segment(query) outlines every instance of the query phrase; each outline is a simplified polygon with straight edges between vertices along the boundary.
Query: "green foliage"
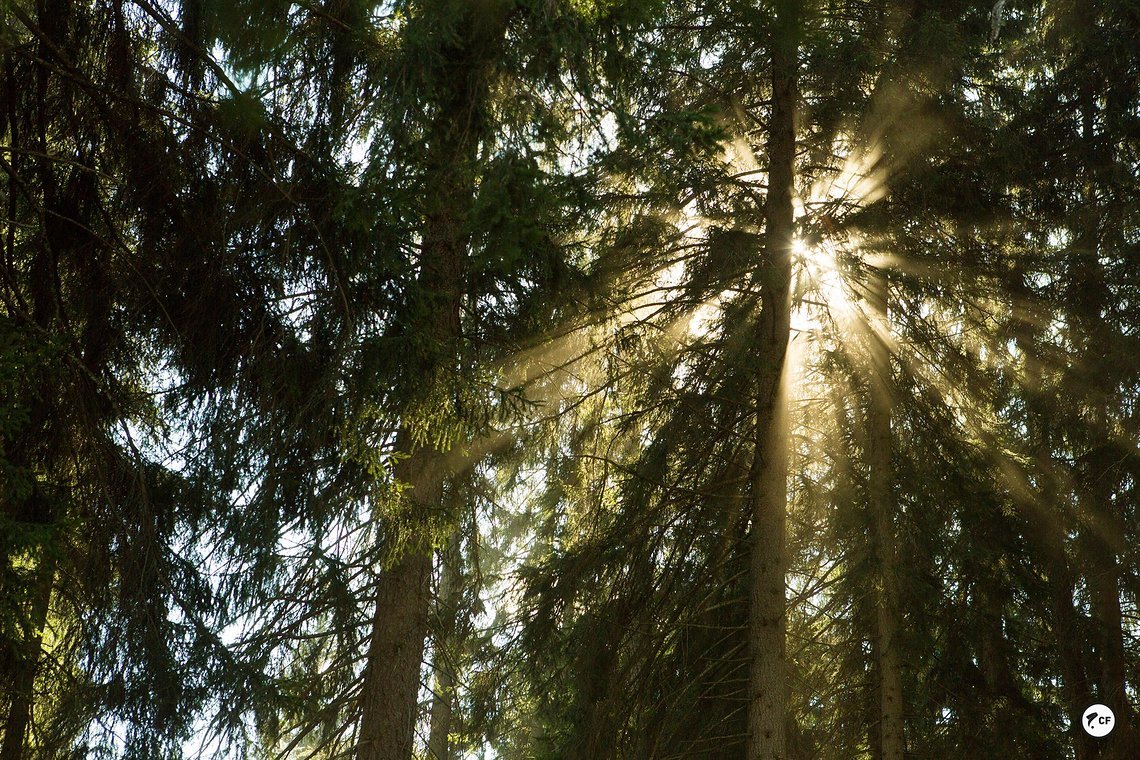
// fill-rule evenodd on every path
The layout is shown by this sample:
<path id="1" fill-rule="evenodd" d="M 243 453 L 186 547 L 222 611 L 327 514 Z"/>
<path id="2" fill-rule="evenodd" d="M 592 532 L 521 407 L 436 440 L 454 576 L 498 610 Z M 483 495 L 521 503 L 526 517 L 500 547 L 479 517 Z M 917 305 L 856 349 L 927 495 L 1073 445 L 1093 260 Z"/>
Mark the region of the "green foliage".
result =
<path id="1" fill-rule="evenodd" d="M 560 0 L 97 3 L 16 2 L 0 6 L 0 749 L 6 757 L 346 756 L 353 753 L 377 584 L 407 554 L 427 547 L 437 557 L 427 657 L 454 679 L 453 752 L 515 758 L 737 757 L 746 744 L 751 471 L 759 457 L 754 399 L 762 289 L 772 260 L 763 229 L 774 29 L 771 4 Z M 875 516 L 887 508 L 896 562 L 907 753 L 916 756 L 1097 757 L 1071 722 L 1093 698 L 1120 705 L 1121 729 L 1103 753 L 1132 757 L 1137 679 L 1137 401 L 1140 379 L 1136 117 L 1140 87 L 1135 7 L 1128 2 L 950 3 L 809 2 L 800 9 L 796 190 L 798 202 L 788 527 L 789 756 L 797 758 L 877 757 L 878 604 L 885 580 Z M 875 372 L 889 376 L 890 505 L 877 504 L 873 483 Z M 433 461 L 441 498 L 424 502 L 409 484 L 410 465 Z M 869 330 L 876 277 L 889 281 L 887 340 Z"/>

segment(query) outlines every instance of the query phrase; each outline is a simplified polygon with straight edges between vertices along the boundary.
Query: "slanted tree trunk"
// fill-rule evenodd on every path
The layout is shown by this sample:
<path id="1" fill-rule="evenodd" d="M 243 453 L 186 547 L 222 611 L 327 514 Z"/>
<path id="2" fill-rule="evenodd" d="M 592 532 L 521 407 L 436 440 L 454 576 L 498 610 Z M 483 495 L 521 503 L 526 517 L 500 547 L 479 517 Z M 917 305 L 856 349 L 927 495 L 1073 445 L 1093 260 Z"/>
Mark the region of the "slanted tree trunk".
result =
<path id="1" fill-rule="evenodd" d="M 888 281 L 885 271 L 873 270 L 868 285 L 869 331 L 870 361 L 867 460 L 869 470 L 868 503 L 871 518 L 875 581 L 875 644 L 878 702 L 878 740 L 881 760 L 903 760 L 905 749 L 901 668 L 897 636 L 899 629 L 898 551 L 894 524 L 896 505 L 893 485 L 894 479 L 891 425 L 893 402 L 889 348 Z"/>
<path id="2" fill-rule="evenodd" d="M 763 271 L 761 277 L 761 308 L 753 347 L 758 361 L 755 397 L 755 453 L 750 475 L 751 514 L 752 518 L 749 639 L 750 665 L 747 757 L 751 760 L 783 760 L 786 756 L 787 689 L 785 632 L 786 620 L 786 556 L 785 541 L 788 467 L 787 394 L 784 379 L 790 328 L 791 251 L 794 233 L 793 190 L 797 80 L 798 0 L 778 0 L 772 38 L 772 105 L 768 147 L 768 191 L 766 200 Z"/>
<path id="3" fill-rule="evenodd" d="M 485 134 L 489 71 L 500 48 L 513 2 L 509 0 L 440 0 L 422 13 L 436 23 L 453 23 L 454 35 L 444 35 L 431 95 L 437 108 L 427 136 L 427 199 L 421 239 L 421 266 L 417 288 L 422 301 L 412 317 L 412 329 L 420 330 L 433 347 L 423 369 L 425 383 L 434 383 L 459 360 L 455 350 L 460 333 L 460 309 L 465 289 L 464 274 L 470 237 L 469 221 L 476 185 L 475 160 L 478 147 Z M 360 701 L 361 714 L 356 753 L 357 760 L 410 760 L 414 749 L 421 671 L 430 614 L 432 553 L 429 538 L 412 529 L 392 548 L 398 555 L 377 581 L 375 611 Z M 408 456 L 395 467 L 395 477 L 409 487 L 403 507 L 407 522 L 413 525 L 441 511 L 448 453 L 428 443 L 417 445 L 411 430 L 403 427 L 397 435 L 397 448 Z"/>

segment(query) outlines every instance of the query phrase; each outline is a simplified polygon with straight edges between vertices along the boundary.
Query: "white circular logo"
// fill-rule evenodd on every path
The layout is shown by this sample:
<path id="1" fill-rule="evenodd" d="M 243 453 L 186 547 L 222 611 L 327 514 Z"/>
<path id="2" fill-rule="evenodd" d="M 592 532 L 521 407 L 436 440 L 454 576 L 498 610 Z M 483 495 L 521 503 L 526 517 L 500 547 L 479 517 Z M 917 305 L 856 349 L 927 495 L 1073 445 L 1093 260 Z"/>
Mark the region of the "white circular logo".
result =
<path id="1" fill-rule="evenodd" d="M 1096 737 L 1104 737 L 1113 730 L 1115 723 L 1114 713 L 1110 708 L 1102 704 L 1093 704 L 1086 709 L 1082 717 L 1082 726 L 1089 735 Z"/>

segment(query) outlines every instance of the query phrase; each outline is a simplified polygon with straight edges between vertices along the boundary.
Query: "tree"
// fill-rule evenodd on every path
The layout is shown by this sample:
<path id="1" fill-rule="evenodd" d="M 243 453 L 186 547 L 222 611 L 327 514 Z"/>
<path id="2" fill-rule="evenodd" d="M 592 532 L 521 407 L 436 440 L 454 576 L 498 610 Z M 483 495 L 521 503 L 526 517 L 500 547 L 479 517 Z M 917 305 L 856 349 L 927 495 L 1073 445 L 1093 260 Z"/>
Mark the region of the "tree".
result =
<path id="1" fill-rule="evenodd" d="M 792 251 L 795 228 L 793 207 L 796 137 L 799 2 L 777 2 L 771 40 L 771 113 L 769 121 L 767 191 L 764 215 L 764 259 L 760 275 L 761 301 L 754 348 L 757 354 L 755 447 L 750 475 L 751 555 L 749 652 L 751 661 L 748 721 L 748 757 L 757 760 L 779 760 L 786 757 L 786 627 L 785 598 L 786 568 L 785 529 L 788 470 L 786 355 L 790 336 Z"/>
<path id="2" fill-rule="evenodd" d="M 896 758 L 919 756 L 1124 758 L 1135 756 L 1137 395 L 1136 14 L 1122 2 L 664 2 L 484 0 L 204 2 L 10 0 L 0 14 L 0 760 L 78 756 L 499 757 Z M 1094 700 L 1112 706 L 1119 724 L 1107 739 L 1088 737 L 1079 721 Z"/>

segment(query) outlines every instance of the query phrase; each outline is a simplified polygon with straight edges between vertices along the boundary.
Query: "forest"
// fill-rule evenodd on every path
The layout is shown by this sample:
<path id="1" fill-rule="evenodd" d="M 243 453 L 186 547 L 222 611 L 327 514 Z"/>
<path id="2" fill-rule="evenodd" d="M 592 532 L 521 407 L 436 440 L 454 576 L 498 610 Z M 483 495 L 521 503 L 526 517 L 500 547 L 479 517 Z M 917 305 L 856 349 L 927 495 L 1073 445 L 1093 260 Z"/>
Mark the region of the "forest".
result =
<path id="1" fill-rule="evenodd" d="M 1140 4 L 1126 0 L 0 0 L 0 760 L 332 760 L 939 760 L 1136 760 L 1140 745 Z"/>

